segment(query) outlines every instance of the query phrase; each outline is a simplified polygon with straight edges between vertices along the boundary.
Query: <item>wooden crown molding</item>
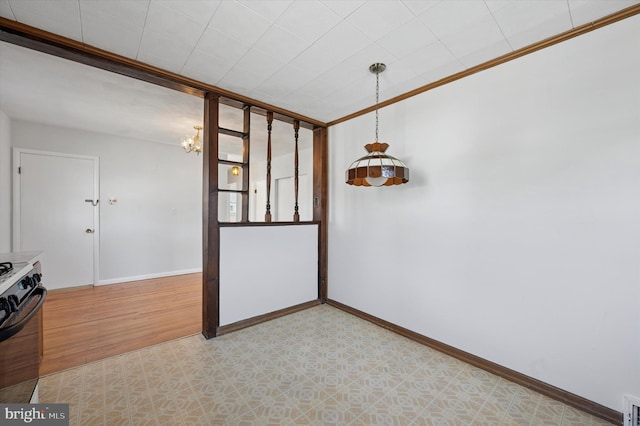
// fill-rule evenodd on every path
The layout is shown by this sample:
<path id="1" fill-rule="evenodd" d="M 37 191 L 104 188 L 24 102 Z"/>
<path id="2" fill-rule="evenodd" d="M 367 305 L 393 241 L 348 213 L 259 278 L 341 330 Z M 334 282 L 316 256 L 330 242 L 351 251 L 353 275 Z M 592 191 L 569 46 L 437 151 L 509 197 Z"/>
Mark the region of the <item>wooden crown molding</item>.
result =
<path id="1" fill-rule="evenodd" d="M 90 45 L 4 18 L 0 17 L 0 40 L 68 59 L 194 95 L 204 97 L 204 93 L 213 93 L 230 100 L 230 104 L 248 104 L 258 108 L 253 111 L 266 116 L 266 111 L 274 111 L 276 119 L 291 123 L 297 118 L 305 128 L 322 127 L 329 127 L 393 104 L 476 73 L 507 62 L 633 16 L 640 14 L 640 3 L 615 13 L 514 51 L 395 97 L 327 123 L 308 117 L 253 99 L 135 60 L 94 47 Z"/>
<path id="2" fill-rule="evenodd" d="M 329 127 L 355 118 L 373 111 L 377 108 L 388 106 L 433 89 L 482 71 L 510 61 L 537 51 L 554 45 L 633 16 L 640 13 L 640 3 L 597 20 L 580 26 L 557 35 L 506 54 L 462 71 L 390 99 L 340 118 L 326 123 Z"/>
<path id="3" fill-rule="evenodd" d="M 253 106 L 252 112 L 265 115 L 267 111 L 273 112 L 277 120 L 293 123 L 294 120 L 299 120 L 302 127 L 309 129 L 317 127 L 326 127 L 326 123 L 279 107 L 228 91 L 224 89 L 126 57 L 65 37 L 21 23 L 0 17 L 0 40 L 109 71 L 179 91 L 195 96 L 204 97 L 208 92 L 222 97 L 220 102 L 234 106 L 246 104 Z"/>

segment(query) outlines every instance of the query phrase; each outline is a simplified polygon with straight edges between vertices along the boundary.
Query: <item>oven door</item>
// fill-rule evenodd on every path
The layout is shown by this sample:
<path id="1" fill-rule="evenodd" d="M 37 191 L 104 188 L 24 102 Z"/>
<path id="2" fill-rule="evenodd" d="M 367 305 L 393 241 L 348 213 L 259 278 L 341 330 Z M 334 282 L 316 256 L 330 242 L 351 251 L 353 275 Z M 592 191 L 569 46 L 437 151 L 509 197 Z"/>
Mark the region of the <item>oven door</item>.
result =
<path id="1" fill-rule="evenodd" d="M 38 286 L 21 305 L 19 311 L 12 314 L 12 318 L 0 328 L 0 403 L 29 403 L 31 399 L 38 380 L 40 362 L 42 354 L 42 305 L 46 297 L 46 289 Z"/>

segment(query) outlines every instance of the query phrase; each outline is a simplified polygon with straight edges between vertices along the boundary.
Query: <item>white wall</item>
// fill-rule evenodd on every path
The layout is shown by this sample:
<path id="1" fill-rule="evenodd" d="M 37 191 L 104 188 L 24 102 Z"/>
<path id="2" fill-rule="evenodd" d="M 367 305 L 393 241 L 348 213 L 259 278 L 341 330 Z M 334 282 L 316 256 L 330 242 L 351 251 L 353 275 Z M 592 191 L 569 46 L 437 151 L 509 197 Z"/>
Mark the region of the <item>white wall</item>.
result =
<path id="1" fill-rule="evenodd" d="M 187 154 L 179 147 L 97 133 L 12 120 L 12 138 L 14 147 L 100 157 L 100 259 L 99 284 L 103 284 L 157 276 L 199 271 L 202 267 L 201 241 L 202 181 L 202 157 L 194 154 Z M 107 202 L 110 197 L 117 198 L 117 204 L 111 205 Z"/>
<path id="2" fill-rule="evenodd" d="M 318 227 L 315 223 L 308 225 L 226 227 L 220 228 L 220 324 L 225 325 L 314 300 L 318 299 L 318 277 L 317 273 L 318 257 Z"/>
<path id="3" fill-rule="evenodd" d="M 0 253 L 6 253 L 11 251 L 11 178 L 11 121 L 7 115 L 0 109 Z"/>
<path id="4" fill-rule="evenodd" d="M 330 163 L 329 294 L 330 298 L 620 411 L 624 393 L 640 395 L 640 54 L 640 15 L 403 101 L 380 111 L 381 140 L 390 144 L 388 153 L 405 161 L 411 170 L 411 182 L 399 187 L 377 188 L 350 187 L 344 183 L 344 170 L 364 152 L 361 146 L 372 141 L 373 113 L 330 128 Z"/>

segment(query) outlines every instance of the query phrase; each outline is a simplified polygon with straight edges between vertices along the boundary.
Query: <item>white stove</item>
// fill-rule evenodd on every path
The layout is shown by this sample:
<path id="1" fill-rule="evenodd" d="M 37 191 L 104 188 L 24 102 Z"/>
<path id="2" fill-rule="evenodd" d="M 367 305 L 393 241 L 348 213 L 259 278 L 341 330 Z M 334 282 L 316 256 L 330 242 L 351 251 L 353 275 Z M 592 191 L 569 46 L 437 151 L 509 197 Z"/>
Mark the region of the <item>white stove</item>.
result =
<path id="1" fill-rule="evenodd" d="M 14 253 L 12 254 L 0 254 L 0 404 L 15 403 L 27 403 L 37 397 L 36 391 L 39 372 L 39 365 L 42 354 L 42 314 L 41 309 L 46 297 L 47 291 L 43 285 L 39 262 L 34 254 Z"/>
<path id="2" fill-rule="evenodd" d="M 18 263 L 8 262 L 4 262 L 0 260 L 0 282 L 0 296 L 4 293 L 14 284 L 29 272 L 33 268 L 33 264 L 30 262 L 22 262 Z M 7 273 L 2 274 L 5 270 Z"/>

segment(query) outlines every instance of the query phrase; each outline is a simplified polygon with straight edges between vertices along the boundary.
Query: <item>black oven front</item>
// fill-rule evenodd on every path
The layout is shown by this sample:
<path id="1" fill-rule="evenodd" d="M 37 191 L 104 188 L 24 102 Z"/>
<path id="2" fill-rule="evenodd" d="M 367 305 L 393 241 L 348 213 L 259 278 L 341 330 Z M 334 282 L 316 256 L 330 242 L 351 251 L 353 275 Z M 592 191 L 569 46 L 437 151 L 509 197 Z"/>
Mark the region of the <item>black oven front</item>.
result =
<path id="1" fill-rule="evenodd" d="M 21 403 L 38 402 L 36 392 L 42 351 L 42 308 L 47 292 L 41 282 L 40 264 L 2 262 L 0 266 L 0 299 L 0 403 Z"/>

